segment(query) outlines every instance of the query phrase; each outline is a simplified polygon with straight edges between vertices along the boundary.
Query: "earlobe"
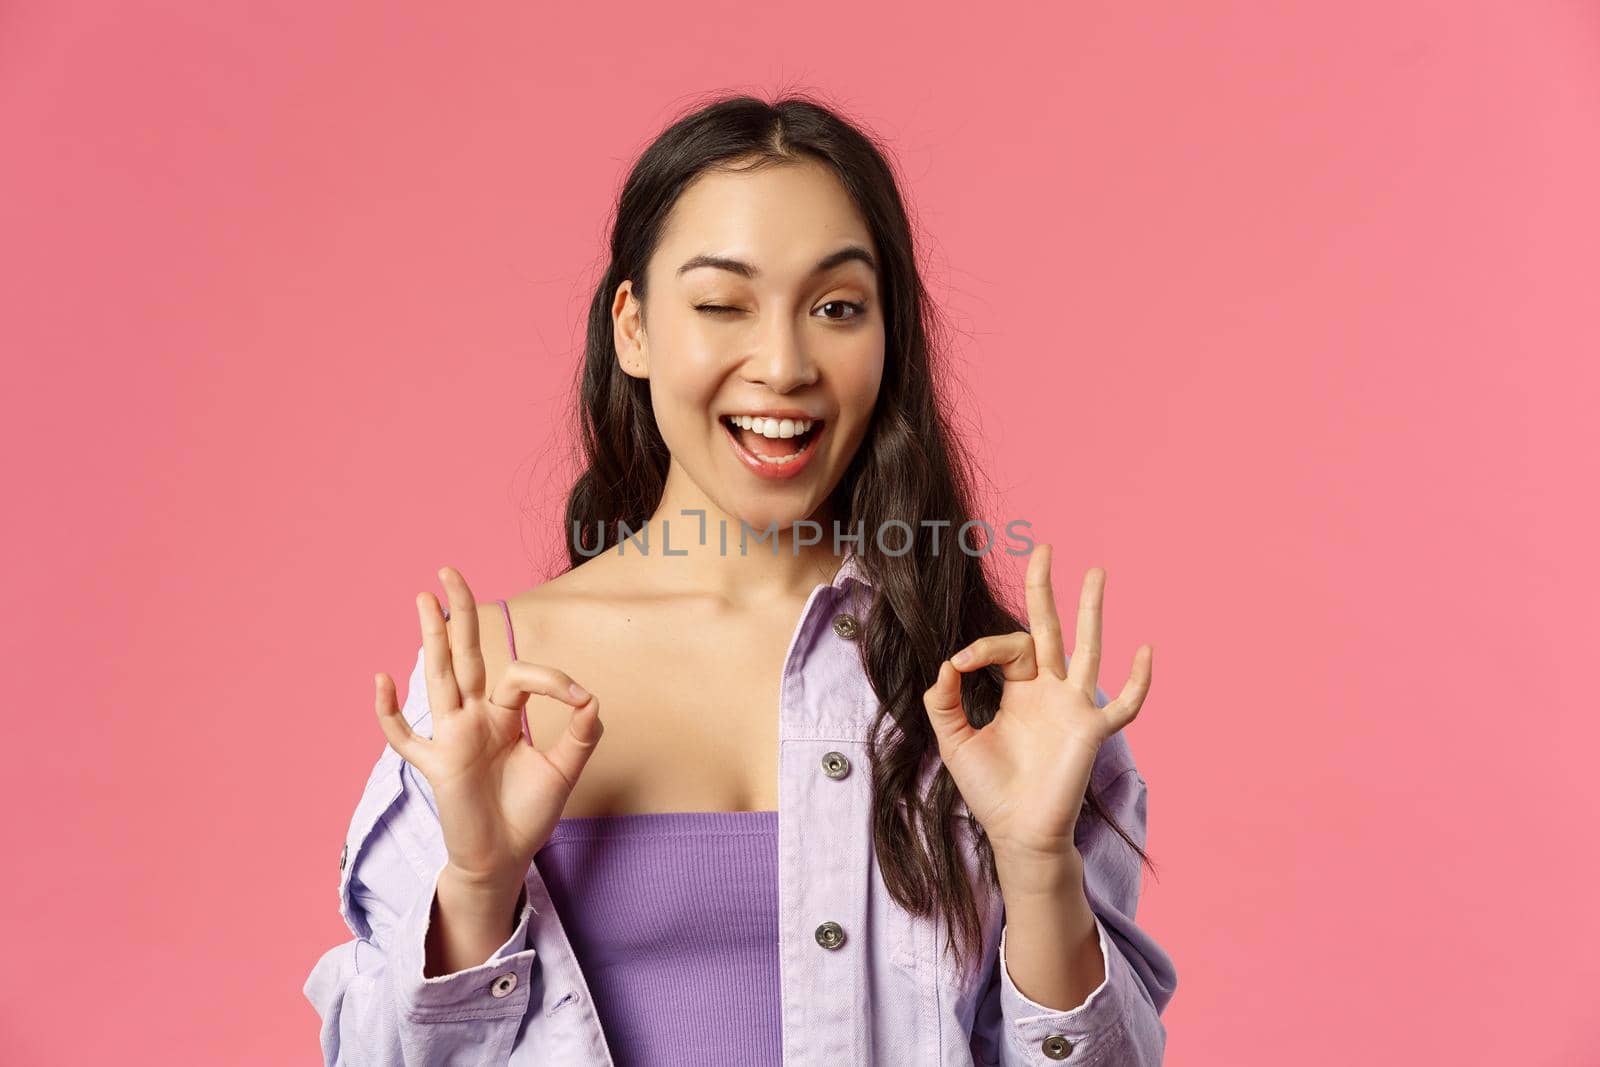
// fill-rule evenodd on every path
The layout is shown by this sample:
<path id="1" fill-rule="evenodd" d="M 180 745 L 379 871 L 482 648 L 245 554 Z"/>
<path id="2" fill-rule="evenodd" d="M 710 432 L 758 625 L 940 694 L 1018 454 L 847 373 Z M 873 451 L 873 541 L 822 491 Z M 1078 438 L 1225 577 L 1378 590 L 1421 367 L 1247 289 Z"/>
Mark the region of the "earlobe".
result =
<path id="1" fill-rule="evenodd" d="M 625 280 L 618 288 L 612 309 L 614 345 L 619 365 L 625 374 L 638 378 L 648 378 L 648 362 L 639 302 L 633 294 L 631 280 Z"/>
<path id="2" fill-rule="evenodd" d="M 615 346 L 619 365 L 623 372 L 633 377 L 644 379 L 648 378 L 648 369 L 641 348 L 630 340 L 619 327 L 615 334 Z"/>

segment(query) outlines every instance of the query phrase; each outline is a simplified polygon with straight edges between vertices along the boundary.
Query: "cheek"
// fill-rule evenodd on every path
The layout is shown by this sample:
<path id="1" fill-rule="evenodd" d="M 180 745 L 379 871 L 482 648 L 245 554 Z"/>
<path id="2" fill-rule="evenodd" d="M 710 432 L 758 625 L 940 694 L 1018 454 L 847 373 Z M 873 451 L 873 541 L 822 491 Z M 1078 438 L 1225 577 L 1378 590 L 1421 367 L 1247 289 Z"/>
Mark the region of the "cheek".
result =
<path id="1" fill-rule="evenodd" d="M 857 346 L 853 346 L 846 359 L 840 362 L 837 381 L 841 395 L 841 400 L 849 405 L 863 422 L 868 419 L 877 399 L 882 382 L 885 358 L 883 334 L 880 329 Z"/>
<path id="2" fill-rule="evenodd" d="M 722 372 L 716 353 L 702 341 L 691 335 L 653 344 L 650 355 L 650 392 L 659 422 L 681 422 L 709 417 L 710 404 L 715 397 Z"/>

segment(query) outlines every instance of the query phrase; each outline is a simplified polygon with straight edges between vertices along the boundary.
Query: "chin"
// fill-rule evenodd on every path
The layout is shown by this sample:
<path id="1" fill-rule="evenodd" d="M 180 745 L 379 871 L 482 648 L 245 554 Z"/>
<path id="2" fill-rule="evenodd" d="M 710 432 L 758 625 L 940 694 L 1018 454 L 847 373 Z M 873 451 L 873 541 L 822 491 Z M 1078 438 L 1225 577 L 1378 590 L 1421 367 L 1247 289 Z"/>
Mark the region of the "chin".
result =
<path id="1" fill-rule="evenodd" d="M 748 551 L 772 550 L 766 543 L 757 543 L 754 538 L 771 526 L 780 534 L 787 534 L 791 527 L 811 517 L 817 509 L 817 505 L 809 501 L 788 505 L 773 503 L 741 505 L 736 501 L 726 510 L 731 520 L 728 535 L 728 549 L 730 553 L 738 552 L 739 522 L 744 523 L 751 531 Z M 825 541 L 829 532 L 823 529 L 821 534 Z"/>

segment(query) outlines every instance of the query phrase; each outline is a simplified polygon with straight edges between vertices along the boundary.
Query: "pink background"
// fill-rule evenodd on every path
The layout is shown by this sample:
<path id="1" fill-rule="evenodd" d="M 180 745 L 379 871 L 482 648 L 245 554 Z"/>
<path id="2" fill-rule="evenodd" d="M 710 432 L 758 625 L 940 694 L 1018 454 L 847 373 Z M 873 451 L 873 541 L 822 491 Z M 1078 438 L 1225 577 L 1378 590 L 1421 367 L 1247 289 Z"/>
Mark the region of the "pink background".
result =
<path id="1" fill-rule="evenodd" d="M 1179 963 L 1167 1062 L 1176 1066 L 1600 1062 L 1592 1009 L 1597 941 L 1593 698 L 1597 359 L 1596 253 L 1600 240 L 1600 9 L 1594 2 L 1207 4 L 1199 11 L 1084 2 L 1044 20 L 1025 7 L 768 10 L 760 5 L 551 5 L 30 3 L 0 11 L 0 344 L 5 348 L 8 721 L 0 1055 L 7 1063 L 315 1063 L 317 1019 L 299 989 L 321 952 L 348 936 L 336 913 L 336 860 L 350 811 L 383 740 L 372 711 L 372 672 L 407 678 L 419 637 L 412 599 L 448 561 L 488 600 L 541 580 L 558 541 L 569 383 L 614 193 L 636 151 L 703 90 L 821 91 L 891 142 L 925 235 L 929 279 L 958 324 L 963 418 L 986 440 L 998 516 L 1025 518 L 1058 547 L 1058 597 L 1096 563 L 1109 569 L 1105 689 L 1116 691 L 1140 642 L 1155 644 L 1155 687 L 1129 738 L 1151 789 L 1149 846 L 1159 868 L 1138 914 Z"/>

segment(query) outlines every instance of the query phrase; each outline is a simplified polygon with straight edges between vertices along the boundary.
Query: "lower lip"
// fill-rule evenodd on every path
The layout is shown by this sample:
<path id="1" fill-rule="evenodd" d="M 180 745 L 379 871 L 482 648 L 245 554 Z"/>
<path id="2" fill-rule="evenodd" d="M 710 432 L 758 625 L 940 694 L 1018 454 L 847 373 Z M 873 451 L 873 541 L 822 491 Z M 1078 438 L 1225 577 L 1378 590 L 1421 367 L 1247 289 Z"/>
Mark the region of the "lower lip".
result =
<path id="1" fill-rule="evenodd" d="M 768 462 L 753 454 L 743 446 L 725 421 L 718 421 L 736 456 L 746 467 L 759 477 L 771 480 L 785 480 L 794 478 L 807 466 L 816 452 L 819 441 L 829 424 L 825 423 L 815 428 L 808 439 L 803 450 L 793 459 L 783 463 Z"/>

